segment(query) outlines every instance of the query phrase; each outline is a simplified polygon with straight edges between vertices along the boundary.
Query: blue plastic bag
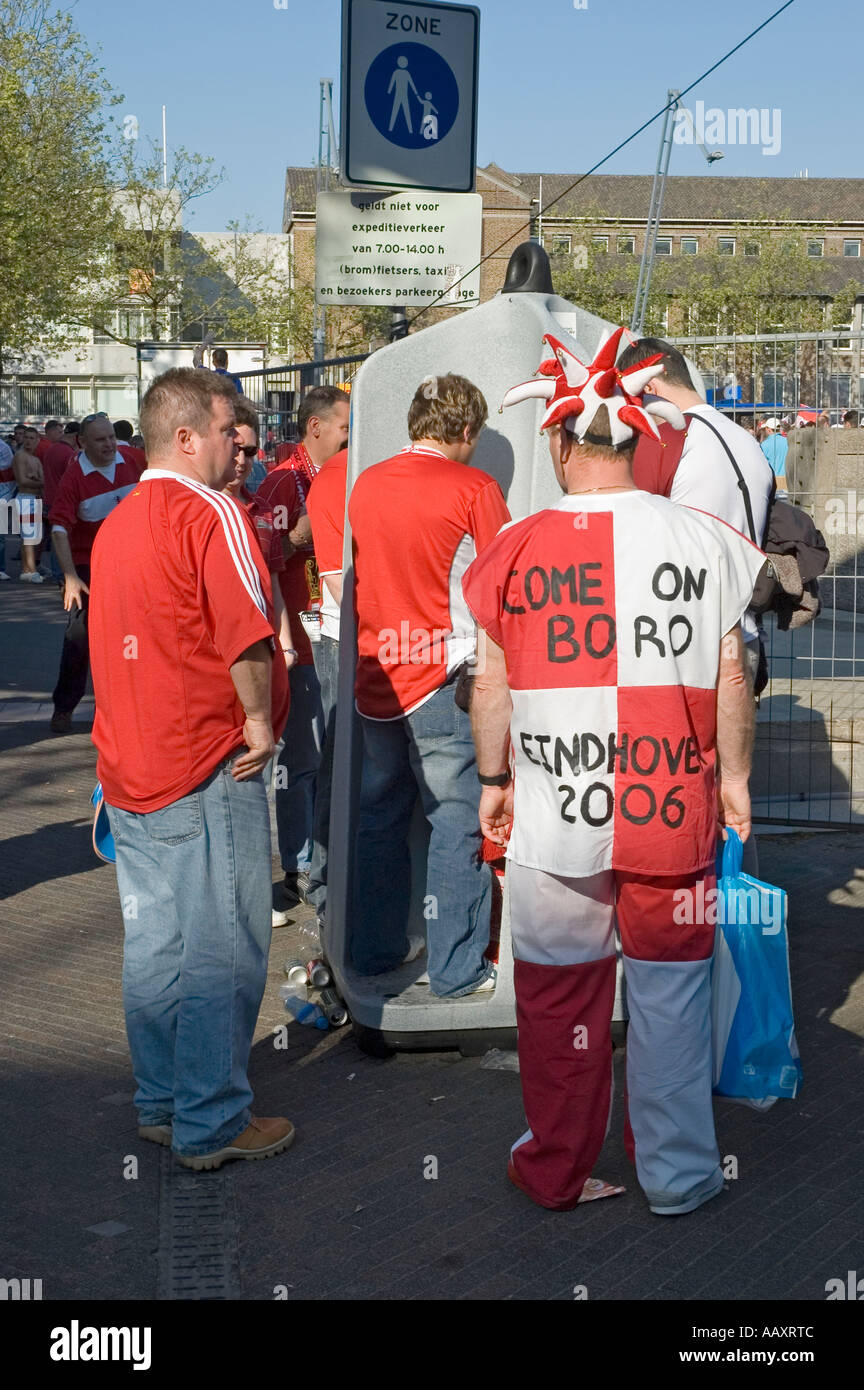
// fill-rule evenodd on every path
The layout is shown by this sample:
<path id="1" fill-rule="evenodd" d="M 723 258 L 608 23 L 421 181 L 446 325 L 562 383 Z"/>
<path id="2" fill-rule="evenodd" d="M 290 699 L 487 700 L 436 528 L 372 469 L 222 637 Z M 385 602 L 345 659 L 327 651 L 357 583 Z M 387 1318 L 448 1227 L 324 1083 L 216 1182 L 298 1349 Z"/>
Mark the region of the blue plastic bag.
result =
<path id="1" fill-rule="evenodd" d="M 712 977 L 712 1025 L 714 1094 L 743 1100 L 758 1109 L 767 1109 L 779 1098 L 794 1098 L 801 1084 L 802 1073 L 794 1027 L 788 957 L 786 892 L 741 873 L 743 845 L 735 830 L 727 829 L 728 839 L 718 847 L 717 884 L 717 920 Z"/>
<path id="2" fill-rule="evenodd" d="M 94 851 L 99 858 L 105 862 L 116 863 L 116 849 L 106 810 L 101 782 L 96 784 L 90 799 L 95 809 L 94 814 L 92 837 Z"/>

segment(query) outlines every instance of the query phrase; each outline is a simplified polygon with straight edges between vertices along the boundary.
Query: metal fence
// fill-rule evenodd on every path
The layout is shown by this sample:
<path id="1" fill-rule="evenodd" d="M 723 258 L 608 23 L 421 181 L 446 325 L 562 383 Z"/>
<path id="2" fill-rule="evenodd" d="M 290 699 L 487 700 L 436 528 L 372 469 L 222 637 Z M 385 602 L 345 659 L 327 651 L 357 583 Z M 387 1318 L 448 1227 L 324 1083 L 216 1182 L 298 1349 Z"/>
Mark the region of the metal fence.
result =
<path id="1" fill-rule="evenodd" d="M 864 429 L 836 429 L 845 410 L 860 408 L 864 395 L 861 371 L 864 334 L 842 332 L 672 339 L 696 364 L 716 406 L 743 422 L 775 415 L 791 420 L 787 469 L 791 500 L 812 514 L 832 553 L 828 571 L 820 583 L 823 611 L 812 625 L 782 633 L 770 614 L 764 623 L 770 677 L 759 704 L 752 788 L 755 816 L 759 821 L 816 827 L 864 826 L 864 704 L 862 700 L 864 661 L 858 614 L 864 612 Z M 264 440 L 271 455 L 278 443 L 296 439 L 296 412 L 304 391 L 316 384 L 349 385 L 366 354 L 240 374 L 244 390 L 262 411 Z M 821 424 L 794 426 L 802 410 L 807 417 L 828 416 Z"/>
<path id="2" fill-rule="evenodd" d="M 245 394 L 261 411 L 261 443 L 270 456 L 279 443 L 297 441 L 297 411 L 302 397 L 307 390 L 317 385 L 331 385 L 350 390 L 351 383 L 358 368 L 369 354 L 355 355 L 246 372 L 237 374 Z"/>
<path id="3" fill-rule="evenodd" d="M 839 429 L 844 411 L 860 409 L 864 397 L 861 370 L 864 335 L 845 330 L 828 333 L 681 338 L 672 340 L 696 363 L 717 406 L 743 423 L 774 415 L 791 421 L 786 469 L 791 500 L 811 514 L 829 546 L 830 564 L 819 585 L 824 609 L 814 623 L 795 631 L 781 632 L 772 616 L 765 620 L 770 679 L 759 705 L 752 784 L 755 816 L 761 821 L 813 826 L 864 826 L 864 698 L 864 659 L 858 615 L 864 611 L 864 428 Z M 821 423 L 795 425 L 797 420 L 821 418 Z"/>

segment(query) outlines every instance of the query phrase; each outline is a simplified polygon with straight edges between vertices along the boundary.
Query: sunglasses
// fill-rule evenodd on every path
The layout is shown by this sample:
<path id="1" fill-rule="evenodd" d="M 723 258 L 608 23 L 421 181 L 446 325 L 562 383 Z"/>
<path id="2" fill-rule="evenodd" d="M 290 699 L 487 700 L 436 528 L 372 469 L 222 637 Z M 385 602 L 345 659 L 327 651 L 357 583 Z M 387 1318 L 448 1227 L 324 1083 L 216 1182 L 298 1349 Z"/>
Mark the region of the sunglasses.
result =
<path id="1" fill-rule="evenodd" d="M 86 416 L 81 422 L 80 427 L 82 428 L 88 424 L 98 419 L 107 419 L 108 417 L 107 412 L 101 411 Z"/>
<path id="2" fill-rule="evenodd" d="M 242 452 L 248 460 L 254 460 L 259 451 L 258 445 L 247 445 L 245 446 L 239 446 L 235 447 L 235 455 Z"/>

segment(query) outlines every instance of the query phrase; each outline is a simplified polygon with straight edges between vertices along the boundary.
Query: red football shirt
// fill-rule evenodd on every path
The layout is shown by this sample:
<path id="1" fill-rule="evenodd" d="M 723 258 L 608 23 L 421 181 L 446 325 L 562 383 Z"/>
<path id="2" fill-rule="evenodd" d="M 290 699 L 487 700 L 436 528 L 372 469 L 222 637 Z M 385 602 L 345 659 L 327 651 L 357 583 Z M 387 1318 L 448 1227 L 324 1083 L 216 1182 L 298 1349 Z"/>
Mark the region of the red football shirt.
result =
<path id="1" fill-rule="evenodd" d="M 52 529 L 68 533 L 73 560 L 76 566 L 89 564 L 92 547 L 97 533 L 104 520 L 135 487 L 141 474 L 141 464 L 126 453 L 128 446 L 120 445 L 114 462 L 109 469 L 97 469 L 82 452 L 66 467 L 51 509 Z M 130 450 L 129 455 L 141 453 L 136 450 Z"/>
<path id="2" fill-rule="evenodd" d="M 322 634 L 338 641 L 340 616 L 339 607 L 322 578 L 326 575 L 342 574 L 348 452 L 346 447 L 324 464 L 309 490 L 307 498 L 307 510 L 312 528 L 316 559 L 322 582 Z"/>
<path id="3" fill-rule="evenodd" d="M 272 510 L 255 494 L 250 493 L 242 486 L 236 499 L 244 509 L 254 528 L 269 574 L 281 573 L 285 565 L 280 532 L 276 529 Z"/>
<path id="4" fill-rule="evenodd" d="M 255 495 L 273 513 L 275 526 L 280 537 L 286 537 L 296 525 L 305 507 L 305 492 L 308 484 L 305 475 L 298 476 L 298 468 L 295 460 L 296 446 L 291 446 L 295 451 L 287 460 L 271 471 L 259 486 Z M 292 643 L 297 652 L 297 665 L 313 665 L 311 645 L 298 614 L 309 609 L 310 597 L 306 566 L 308 561 L 314 559 L 314 548 L 310 545 L 300 548 L 285 559 L 284 568 L 280 574 L 280 585 L 289 619 Z"/>
<path id="5" fill-rule="evenodd" d="M 251 526 L 236 501 L 199 483 L 159 469 L 145 473 L 124 504 L 103 523 L 94 549 L 89 617 L 90 653 L 96 701 L 93 741 L 99 753 L 98 772 L 108 804 L 139 813 L 157 810 L 191 793 L 225 759 L 242 746 L 245 717 L 228 669 L 254 643 L 275 638 L 269 575 Z M 278 738 L 284 727 L 289 701 L 287 672 L 281 659 L 272 664 L 271 704 L 274 735 Z"/>
<path id="6" fill-rule="evenodd" d="M 348 510 L 352 530 L 358 634 L 358 662 L 354 693 L 358 712 L 374 720 L 394 720 L 418 708 L 475 652 L 475 624 L 462 595 L 461 577 L 468 566 L 510 518 L 499 484 L 483 471 L 449 459 L 437 449 L 409 447 L 394 457 L 365 469 L 353 485 Z"/>
<path id="7" fill-rule="evenodd" d="M 76 456 L 76 450 L 63 440 L 50 444 L 42 457 L 44 481 L 44 491 L 43 498 L 46 511 L 50 518 L 51 509 L 68 465 Z"/>

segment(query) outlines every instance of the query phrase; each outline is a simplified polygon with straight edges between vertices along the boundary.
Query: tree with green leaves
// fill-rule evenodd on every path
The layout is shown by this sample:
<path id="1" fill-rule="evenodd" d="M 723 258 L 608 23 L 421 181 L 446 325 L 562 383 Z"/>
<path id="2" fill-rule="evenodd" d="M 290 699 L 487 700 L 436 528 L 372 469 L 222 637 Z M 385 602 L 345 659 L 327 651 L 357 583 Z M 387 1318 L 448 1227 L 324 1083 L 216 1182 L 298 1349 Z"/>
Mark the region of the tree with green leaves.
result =
<path id="1" fill-rule="evenodd" d="M 864 292 L 861 274 L 852 273 L 841 287 L 829 272 L 830 261 L 808 255 L 807 242 L 820 234 L 820 228 L 797 226 L 781 218 L 734 225 L 739 254 L 731 257 L 711 246 L 692 256 L 657 257 L 653 265 L 645 332 L 654 336 L 664 330 L 671 335 L 751 334 L 818 331 L 849 320 L 855 298 Z M 630 322 L 639 270 L 638 256 L 610 254 L 591 240 L 604 227 L 599 209 L 576 234 L 575 254 L 552 256 L 553 276 L 557 291 L 583 308 L 617 323 Z"/>
<path id="2" fill-rule="evenodd" d="M 108 110 L 115 99 L 103 72 L 67 13 L 57 11 L 45 0 L 0 0 L 0 372 L 27 359 L 34 349 L 53 352 L 69 345 L 89 291 L 88 280 L 110 247 L 114 218 L 112 181 L 105 158 Z"/>

